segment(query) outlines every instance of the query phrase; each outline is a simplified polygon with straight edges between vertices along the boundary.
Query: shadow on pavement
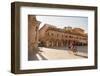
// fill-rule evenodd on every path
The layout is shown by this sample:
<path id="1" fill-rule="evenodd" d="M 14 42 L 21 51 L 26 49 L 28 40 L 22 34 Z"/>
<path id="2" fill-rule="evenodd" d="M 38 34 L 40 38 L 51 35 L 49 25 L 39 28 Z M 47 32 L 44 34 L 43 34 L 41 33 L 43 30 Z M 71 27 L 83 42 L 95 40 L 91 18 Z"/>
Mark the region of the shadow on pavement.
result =
<path id="1" fill-rule="evenodd" d="M 77 56 L 85 58 L 88 58 L 88 56 L 84 56 L 76 54 L 74 55 Z"/>
<path id="2" fill-rule="evenodd" d="M 37 54 L 32 54 L 28 57 L 28 61 L 35 60 L 39 60 L 37 56 L 35 55 Z"/>
<path id="3" fill-rule="evenodd" d="M 40 52 L 43 52 L 41 51 L 40 51 L 36 53 L 28 53 L 28 61 L 35 60 L 40 60 L 37 56 L 36 54 L 38 54 L 42 61 L 43 60 L 49 60 L 43 56 Z"/>
<path id="4" fill-rule="evenodd" d="M 49 60 L 45 57 L 40 53 L 38 53 L 39 55 L 42 59 L 43 60 Z"/>

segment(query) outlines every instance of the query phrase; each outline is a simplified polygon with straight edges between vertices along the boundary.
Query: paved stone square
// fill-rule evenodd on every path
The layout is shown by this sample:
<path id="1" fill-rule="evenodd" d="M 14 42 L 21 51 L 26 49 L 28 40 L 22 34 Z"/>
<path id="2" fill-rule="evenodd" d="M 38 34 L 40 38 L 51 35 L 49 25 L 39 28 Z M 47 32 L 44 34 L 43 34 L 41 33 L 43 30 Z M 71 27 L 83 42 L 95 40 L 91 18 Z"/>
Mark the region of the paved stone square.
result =
<path id="1" fill-rule="evenodd" d="M 54 60 L 61 59 L 59 60 L 64 59 L 78 59 L 82 58 L 80 59 L 87 58 L 88 58 L 88 55 L 87 46 L 77 46 L 78 53 L 76 55 L 70 50 L 66 47 L 56 47 L 52 48 L 40 47 L 39 48 L 40 51 L 39 52 L 35 54 L 30 54 L 32 55 L 28 57 L 30 57 L 29 60 Z"/>
<path id="2" fill-rule="evenodd" d="M 72 52 L 66 48 L 62 47 L 64 48 L 51 48 L 39 47 L 40 50 L 42 50 L 38 53 L 41 54 L 45 59 L 49 60 L 62 59 L 75 59 L 84 58 L 88 58 L 88 55 L 86 46 L 80 47 L 80 46 L 76 48 L 78 48 L 78 52 L 77 55 L 74 55 L 73 52 Z M 42 59 L 38 56 L 40 55 L 36 55 L 40 58 L 40 60 Z"/>

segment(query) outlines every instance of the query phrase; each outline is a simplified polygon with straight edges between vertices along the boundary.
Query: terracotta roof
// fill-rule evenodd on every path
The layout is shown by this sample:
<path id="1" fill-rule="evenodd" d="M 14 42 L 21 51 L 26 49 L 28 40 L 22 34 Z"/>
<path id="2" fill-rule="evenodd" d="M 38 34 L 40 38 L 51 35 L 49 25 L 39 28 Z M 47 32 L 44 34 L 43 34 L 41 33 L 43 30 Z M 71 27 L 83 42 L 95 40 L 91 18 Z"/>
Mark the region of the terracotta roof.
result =
<path id="1" fill-rule="evenodd" d="M 86 36 L 85 32 L 84 34 L 78 33 L 80 32 L 76 32 L 72 29 L 73 30 L 67 30 L 59 28 L 48 27 L 47 31 L 50 30 L 61 32 L 70 34 L 77 35 Z M 81 29 L 81 28 L 80 27 L 80 29 Z"/>
<path id="2" fill-rule="evenodd" d="M 48 27 L 46 31 L 46 32 L 50 30 L 56 31 L 59 32 L 71 34 L 75 35 L 84 36 L 86 37 L 88 35 L 86 33 L 82 33 L 84 34 L 74 31 L 74 29 L 79 29 L 83 31 L 85 31 L 83 29 L 79 28 L 74 28 L 71 30 L 69 30 L 58 28 L 56 26 L 48 24 L 46 24 L 39 30 L 43 30 L 43 28 L 47 26 Z"/>

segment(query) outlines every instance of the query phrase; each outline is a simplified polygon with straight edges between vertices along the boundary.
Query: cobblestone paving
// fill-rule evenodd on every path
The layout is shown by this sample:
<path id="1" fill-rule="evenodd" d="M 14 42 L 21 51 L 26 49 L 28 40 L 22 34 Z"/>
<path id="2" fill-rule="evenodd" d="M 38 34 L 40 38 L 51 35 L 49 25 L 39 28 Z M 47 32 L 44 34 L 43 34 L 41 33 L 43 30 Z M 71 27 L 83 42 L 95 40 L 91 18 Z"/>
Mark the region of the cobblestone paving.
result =
<path id="1" fill-rule="evenodd" d="M 48 60 L 62 59 L 75 59 L 84 58 L 88 58 L 87 48 L 85 47 L 78 47 L 78 52 L 75 56 L 73 53 L 73 52 L 67 49 L 62 48 L 64 49 L 60 48 L 51 48 L 39 47 L 41 51 L 42 52 L 39 52 L 42 56 Z"/>

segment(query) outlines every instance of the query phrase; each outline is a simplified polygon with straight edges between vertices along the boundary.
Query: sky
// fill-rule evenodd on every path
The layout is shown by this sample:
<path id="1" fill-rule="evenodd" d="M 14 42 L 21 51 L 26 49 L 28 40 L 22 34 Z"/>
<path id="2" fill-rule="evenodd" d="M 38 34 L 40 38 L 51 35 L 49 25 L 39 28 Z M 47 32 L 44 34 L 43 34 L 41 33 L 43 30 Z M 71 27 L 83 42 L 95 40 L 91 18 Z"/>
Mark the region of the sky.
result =
<path id="1" fill-rule="evenodd" d="M 42 16 L 36 16 L 37 20 L 43 22 L 40 24 L 40 28 L 45 24 L 47 24 L 45 23 L 53 25 L 59 28 L 63 28 L 69 26 L 73 28 L 76 28 L 74 27 L 79 28 L 80 28 L 84 29 L 87 34 L 88 30 L 88 17 L 82 17 L 68 16 L 44 16 L 40 15 Z"/>

